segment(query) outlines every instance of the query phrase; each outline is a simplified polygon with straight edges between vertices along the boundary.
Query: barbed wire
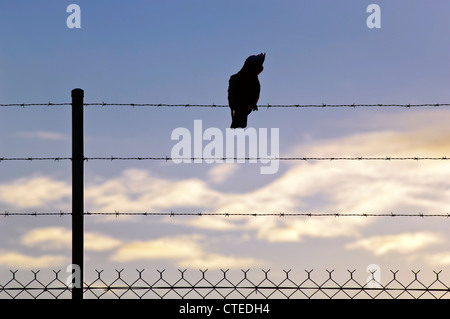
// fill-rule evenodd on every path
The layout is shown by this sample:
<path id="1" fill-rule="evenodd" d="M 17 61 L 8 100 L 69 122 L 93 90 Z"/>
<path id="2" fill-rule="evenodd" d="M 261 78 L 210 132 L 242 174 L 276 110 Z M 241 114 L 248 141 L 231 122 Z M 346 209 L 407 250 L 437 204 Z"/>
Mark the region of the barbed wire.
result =
<path id="1" fill-rule="evenodd" d="M 433 217 L 450 218 L 450 213 L 435 213 L 431 214 L 421 213 L 413 213 L 409 214 L 401 213 L 322 213 L 303 213 L 299 212 L 289 213 L 284 212 L 266 213 L 253 213 L 203 212 L 144 212 L 122 212 L 117 210 L 113 212 L 94 212 L 88 211 L 84 212 L 84 216 L 113 216 L 117 217 L 124 216 L 165 216 L 172 217 L 183 216 L 200 217 L 205 216 L 228 217 L 238 216 L 257 217 L 277 217 L 281 218 L 288 217 L 367 217 L 418 217 L 422 218 Z M 23 216 L 71 216 L 72 212 L 66 212 L 62 211 L 56 212 L 39 212 L 35 211 L 31 212 L 16 212 L 5 211 L 0 212 L 0 216 L 4 217 Z"/>
<path id="2" fill-rule="evenodd" d="M 36 212 L 38 211 L 30 212 L 16 212 L 2 211 L 4 212 L 0 212 L 0 216 L 4 217 L 25 216 L 61 216 L 59 217 L 66 216 L 70 216 L 73 214 L 70 212 L 62 212 L 64 211 L 56 212 Z"/>
<path id="3" fill-rule="evenodd" d="M 353 107 L 351 108 L 360 107 L 403 107 L 407 108 L 416 107 L 429 107 L 450 106 L 450 104 L 446 103 L 437 103 L 415 104 L 358 104 L 354 103 L 350 104 L 327 104 L 324 103 L 320 104 L 264 104 L 258 105 L 258 108 L 307 108 L 342 107 Z M 119 106 L 142 107 L 189 107 L 212 108 L 217 107 L 222 108 L 226 108 L 230 105 L 222 104 L 177 104 L 155 103 L 107 103 L 103 102 L 101 103 L 85 103 L 84 106 Z"/>
<path id="4" fill-rule="evenodd" d="M 197 161 L 201 160 L 210 161 L 214 160 L 229 161 L 254 161 L 269 160 L 292 161 L 363 161 L 361 160 L 370 161 L 381 161 L 413 160 L 417 161 L 424 160 L 450 160 L 447 156 L 439 157 L 394 157 L 390 156 L 382 157 L 172 157 L 167 156 L 163 157 L 97 157 L 85 158 L 87 161 L 92 160 L 111 160 L 109 161 L 118 160 L 152 160 L 175 161 Z"/>
<path id="5" fill-rule="evenodd" d="M 55 162 L 67 160 L 71 160 L 74 158 L 70 157 L 0 157 L 0 163 L 4 161 L 55 161 Z"/>
<path id="6" fill-rule="evenodd" d="M 258 105 L 258 108 L 312 108 L 323 108 L 327 107 L 338 108 L 344 107 L 345 108 L 368 107 L 401 107 L 405 108 L 426 107 L 443 107 L 450 106 L 450 103 L 433 103 L 411 104 L 401 104 L 389 103 L 385 104 L 381 103 L 363 104 L 352 103 L 350 104 L 331 104 L 321 103 L 319 104 L 262 104 Z M 179 104 L 157 103 L 116 103 L 96 102 L 94 103 L 84 103 L 84 106 L 117 106 L 140 107 L 188 107 L 211 108 L 226 108 L 230 105 L 224 104 L 193 104 L 187 103 Z M 20 103 L 0 104 L 0 107 L 21 107 L 23 108 L 33 106 L 70 106 L 72 103 L 56 103 L 49 102 L 45 103 Z"/>
<path id="7" fill-rule="evenodd" d="M 45 103 L 16 103 L 4 104 L 0 104 L 0 107 L 21 107 L 23 108 L 33 106 L 69 106 L 73 104 L 69 103 L 56 103 L 49 102 Z"/>
<path id="8" fill-rule="evenodd" d="M 125 161 L 129 160 L 142 161 L 146 160 L 165 161 L 220 161 L 261 161 L 265 160 L 267 161 L 271 160 L 288 161 L 445 161 L 450 160 L 450 157 L 445 156 L 429 157 L 420 157 L 416 156 L 404 157 L 389 156 L 381 157 L 359 157 L 361 156 L 353 157 L 175 157 L 167 156 L 145 157 L 117 157 L 111 156 L 109 157 L 84 157 L 84 161 Z M 57 162 L 67 160 L 73 160 L 73 157 L 0 157 L 0 162 L 7 161 L 53 161 Z"/>

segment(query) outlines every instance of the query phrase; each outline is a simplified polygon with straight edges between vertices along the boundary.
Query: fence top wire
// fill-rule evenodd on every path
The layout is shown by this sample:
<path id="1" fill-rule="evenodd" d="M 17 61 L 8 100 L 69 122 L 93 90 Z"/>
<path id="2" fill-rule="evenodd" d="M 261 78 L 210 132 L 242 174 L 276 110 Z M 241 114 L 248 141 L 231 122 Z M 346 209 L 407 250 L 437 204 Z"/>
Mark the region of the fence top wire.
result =
<path id="1" fill-rule="evenodd" d="M 401 107 L 405 108 L 426 107 L 443 107 L 450 106 L 450 103 L 433 103 L 411 104 L 382 103 L 362 104 L 353 103 L 349 104 L 331 104 L 322 103 L 318 104 L 261 104 L 257 106 L 260 108 L 314 108 L 321 108 L 330 107 L 335 108 L 344 107 L 348 108 L 365 107 Z M 156 103 L 115 103 L 97 102 L 95 103 L 84 103 L 84 106 L 117 106 L 140 107 L 188 107 L 211 108 L 225 108 L 230 106 L 223 104 L 192 104 L 188 103 L 178 104 Z M 72 103 L 56 103 L 48 102 L 46 103 L 20 103 L 0 104 L 0 107 L 16 107 L 45 106 L 70 106 Z"/>
<path id="2" fill-rule="evenodd" d="M 324 103 L 320 104 L 270 104 L 258 105 L 258 108 L 305 108 L 342 107 L 404 107 L 408 108 L 413 107 L 429 107 L 450 106 L 450 104 L 444 103 L 411 104 L 358 104 L 354 103 L 350 104 L 327 104 Z M 220 104 L 186 104 L 146 103 L 103 103 L 85 103 L 85 106 L 119 106 L 142 107 L 189 107 L 212 108 L 216 107 L 223 108 L 229 107 L 228 105 Z"/>
<path id="3" fill-rule="evenodd" d="M 135 160 L 139 161 L 144 160 L 167 161 L 200 161 L 198 160 L 205 161 L 226 161 L 228 160 L 239 161 L 277 160 L 284 161 L 445 161 L 450 160 L 450 157 L 444 156 L 426 157 L 414 156 L 400 157 L 390 156 L 368 157 L 359 156 L 353 157 L 180 157 L 162 156 L 140 157 L 119 157 L 112 156 L 108 157 L 84 157 L 83 160 L 87 162 L 99 160 L 108 161 L 116 161 Z M 71 157 L 0 157 L 0 162 L 5 161 L 54 161 L 56 162 L 74 159 Z"/>
<path id="4" fill-rule="evenodd" d="M 228 217 L 238 216 L 257 217 L 277 217 L 281 218 L 288 217 L 367 217 L 421 217 L 419 218 L 433 217 L 450 218 L 450 213 L 432 213 L 428 214 L 424 213 L 413 213 L 409 214 L 401 213 L 347 213 L 329 212 L 317 213 L 287 212 L 261 213 L 250 213 L 208 212 L 172 212 L 123 212 L 119 211 L 109 212 L 95 212 L 87 211 L 83 213 L 86 216 L 114 216 L 118 217 L 123 216 L 165 216 L 172 217 L 183 216 L 200 217 L 205 216 Z M 4 217 L 17 216 L 69 216 L 73 213 L 64 211 L 54 212 L 18 212 L 2 211 L 0 215 Z"/>

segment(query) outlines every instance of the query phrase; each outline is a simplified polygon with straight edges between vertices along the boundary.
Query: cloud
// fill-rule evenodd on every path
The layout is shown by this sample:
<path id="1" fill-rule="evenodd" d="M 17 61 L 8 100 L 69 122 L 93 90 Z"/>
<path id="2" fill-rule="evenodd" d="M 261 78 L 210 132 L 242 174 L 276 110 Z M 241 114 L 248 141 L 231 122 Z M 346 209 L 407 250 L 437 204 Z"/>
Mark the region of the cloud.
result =
<path id="1" fill-rule="evenodd" d="M 239 167 L 237 164 L 233 163 L 224 163 L 222 164 L 217 164 L 215 165 L 209 170 L 208 175 L 210 179 L 213 183 L 221 183 L 227 179 L 232 175 L 233 175 L 238 168 Z"/>
<path id="2" fill-rule="evenodd" d="M 92 210 L 109 211 L 146 211 L 165 210 L 180 207 L 204 207 L 213 206 L 217 201 L 221 199 L 222 194 L 209 188 L 207 183 L 199 179 L 195 178 L 183 180 L 168 180 L 156 177 L 146 170 L 138 169 L 127 169 L 120 176 L 99 184 L 91 184 L 86 187 L 86 193 L 87 206 L 93 207 Z"/>
<path id="3" fill-rule="evenodd" d="M 413 213 L 422 212 L 427 213 L 440 212 L 447 204 L 447 200 L 450 195 L 450 181 L 447 177 L 450 173 L 450 167 L 446 161 L 332 161 L 313 161 L 295 163 L 282 175 L 275 180 L 252 191 L 240 194 L 232 193 L 218 195 L 214 206 L 206 208 L 217 212 L 242 213 L 312 212 L 341 213 L 379 213 L 402 212 Z M 318 144 L 296 152 L 320 157 L 339 156 L 431 156 L 442 156 L 446 154 L 450 133 L 447 129 L 439 132 L 375 132 L 323 141 Z M 301 241 L 308 237 L 315 238 L 325 238 L 358 236 L 361 229 L 376 222 L 376 218 L 365 219 L 357 218 L 302 218 L 256 218 L 234 217 L 221 219 L 216 223 L 204 222 L 203 218 L 196 220 L 189 220 L 188 224 L 194 227 L 228 231 L 233 229 L 255 232 L 258 239 L 274 242 Z"/>
<path id="4" fill-rule="evenodd" d="M 71 195 L 71 186 L 67 183 L 63 181 L 58 181 L 46 176 L 35 176 L 29 177 L 20 178 L 12 182 L 0 184 L 0 201 L 18 208 L 31 208 L 35 209 L 41 207 L 52 204 L 56 205 L 67 206 L 67 202 L 63 201 L 69 199 Z"/>
<path id="5" fill-rule="evenodd" d="M 428 213 L 441 212 L 447 204 L 450 193 L 450 167 L 447 161 L 303 161 L 289 164 L 285 172 L 269 182 L 247 192 L 217 191 L 207 182 L 198 178 L 178 179 L 164 179 L 145 169 L 127 169 L 117 176 L 104 181 L 94 179 L 86 187 L 86 209 L 92 211 L 175 211 L 195 211 L 225 213 L 268 213 L 291 212 L 362 213 L 419 212 Z M 182 223 L 191 227 L 221 231 L 243 231 L 257 239 L 272 242 L 298 242 L 310 238 L 359 237 L 362 229 L 376 222 L 377 218 L 329 218 L 287 217 L 283 218 L 213 217 L 203 217 L 183 219 L 170 218 L 164 219 L 170 223 Z M 446 156 L 450 131 L 447 127 L 421 127 L 419 131 L 378 131 L 324 140 L 294 151 L 295 155 L 302 154 L 316 157 L 343 156 Z M 0 185 L 0 200 L 21 207 L 59 203 L 70 194 L 70 184 L 47 177 L 29 177 Z M 212 182 L 235 178 L 232 174 L 238 165 L 227 166 L 218 165 L 208 172 Z"/>
<path id="6" fill-rule="evenodd" d="M 246 226 L 238 223 L 247 220 L 241 217 L 232 216 L 226 217 L 208 216 L 204 216 L 200 217 L 196 216 L 197 217 L 191 217 L 188 219 L 182 219 L 169 217 L 164 219 L 168 223 L 174 223 L 182 225 L 188 225 L 193 227 L 212 230 L 223 231 L 227 231 L 244 230 Z"/>
<path id="7" fill-rule="evenodd" d="M 111 258 L 112 261 L 119 262 L 131 262 L 141 260 L 152 260 L 157 259 L 174 261 L 177 265 L 181 267 L 209 269 L 214 268 L 236 268 L 244 266 L 249 267 L 263 263 L 253 258 L 243 258 L 232 256 L 226 256 L 214 253 L 206 252 L 204 245 L 200 242 L 204 241 L 204 237 L 199 235 L 191 235 L 185 236 L 166 237 L 145 241 L 137 241 L 126 243 L 119 248 Z"/>
<path id="8" fill-rule="evenodd" d="M 49 250 L 70 248 L 72 243 L 71 230 L 63 227 L 47 227 L 43 228 L 33 229 L 22 236 L 21 241 L 22 244 L 30 247 L 38 247 L 42 249 Z M 84 236 L 85 246 L 85 250 L 98 251 L 107 251 L 116 248 L 122 244 L 120 240 L 111 237 L 100 233 L 90 232 L 86 232 Z"/>
<path id="9" fill-rule="evenodd" d="M 443 252 L 441 253 L 440 253 L 425 255 L 425 259 L 430 265 L 435 266 L 439 265 L 440 266 L 446 266 L 450 265 L 450 252 Z"/>
<path id="10" fill-rule="evenodd" d="M 204 255 L 192 258 L 182 259 L 178 262 L 178 266 L 183 267 L 189 268 L 210 269 L 241 268 L 255 267 L 262 265 L 267 265 L 267 262 L 253 258 L 249 257 L 243 257 L 243 258 L 232 256 L 226 256 L 218 254 L 204 254 Z"/>
<path id="11" fill-rule="evenodd" d="M 121 241 L 117 239 L 100 233 L 92 232 L 88 232 L 86 233 L 85 234 L 85 248 L 86 250 L 97 251 L 106 251 L 114 249 L 120 246 L 122 243 Z"/>
<path id="12" fill-rule="evenodd" d="M 34 139 L 48 140 L 55 141 L 65 140 L 69 138 L 65 135 L 60 133 L 55 132 L 43 131 L 34 131 L 32 132 L 23 131 L 15 133 L 15 137 Z"/>
<path id="13" fill-rule="evenodd" d="M 14 252 L 4 252 L 0 254 L 0 266 L 25 269 L 30 268 L 37 269 L 42 268 L 46 268 L 57 267 L 65 265 L 68 263 L 68 258 L 63 256 L 55 255 L 45 255 L 37 257 L 25 255 L 20 253 Z"/>
<path id="14" fill-rule="evenodd" d="M 192 267 L 213 269 L 224 267 L 229 268 L 248 267 L 263 264 L 260 260 L 248 257 L 239 257 L 209 252 L 205 246 L 205 237 L 200 235 L 192 235 L 165 237 L 144 241 L 135 241 L 125 242 L 100 233 L 86 232 L 85 237 L 85 249 L 92 251 L 112 251 L 110 261 L 125 263 L 146 260 L 169 260 L 181 267 Z M 63 227 L 47 227 L 34 229 L 24 234 L 20 239 L 19 243 L 28 247 L 51 250 L 71 249 L 71 231 Z M 29 264 L 33 267 L 53 267 L 62 265 L 68 262 L 67 257 L 48 255 L 44 255 L 37 257 L 28 256 L 15 252 L 7 252 L 0 255 L 0 265 L 27 269 Z"/>
<path id="15" fill-rule="evenodd" d="M 168 237 L 145 241 L 136 241 L 127 243 L 121 246 L 115 253 L 112 258 L 113 261 L 127 262 L 139 260 L 162 259 L 183 259 L 197 257 L 203 254 L 202 248 L 197 241 L 197 237 L 187 236 L 180 236 L 178 237 Z"/>
<path id="16" fill-rule="evenodd" d="M 401 212 L 414 213 L 421 212 L 430 213 L 442 211 L 447 205 L 447 200 L 450 195 L 450 181 L 447 177 L 450 173 L 450 168 L 447 161 L 334 161 L 297 162 L 276 180 L 253 191 L 241 194 L 228 194 L 228 200 L 219 201 L 216 210 L 223 212 L 305 212 L 378 213 Z M 438 131 L 431 130 L 418 132 L 381 132 L 369 133 L 323 141 L 315 145 L 295 152 L 297 154 L 309 154 L 320 157 L 339 156 L 444 156 L 448 150 L 449 129 L 442 129 Z M 345 222 L 338 219 L 295 219 L 287 218 L 283 220 L 271 218 L 264 219 L 256 218 L 247 220 L 245 229 L 257 231 L 257 238 L 270 241 L 300 241 L 307 237 L 316 237 L 329 238 L 341 236 L 357 236 L 362 228 L 374 223 L 377 219 L 345 218 Z M 203 225 L 199 222 L 190 224 L 197 227 Z M 242 229 L 242 223 L 235 226 Z"/>
<path id="17" fill-rule="evenodd" d="M 257 238 L 271 242 L 299 242 L 305 240 L 306 237 L 315 238 L 354 237 L 359 235 L 359 228 L 366 226 L 367 220 L 355 218 L 354 219 L 330 218 L 325 217 L 324 219 L 316 218 L 310 218 L 306 217 L 300 220 L 280 221 L 274 221 L 272 216 L 271 217 L 259 218 L 249 222 L 247 228 L 252 229 L 257 232 Z M 284 217 L 289 219 L 290 217 Z"/>
<path id="18" fill-rule="evenodd" d="M 390 235 L 375 236 L 361 239 L 346 245 L 346 248 L 351 250 L 358 249 L 364 249 L 378 256 L 384 255 L 393 252 L 401 254 L 408 254 L 422 249 L 431 245 L 444 242 L 444 238 L 437 234 L 430 232 L 417 232 L 415 233 L 406 233 Z"/>

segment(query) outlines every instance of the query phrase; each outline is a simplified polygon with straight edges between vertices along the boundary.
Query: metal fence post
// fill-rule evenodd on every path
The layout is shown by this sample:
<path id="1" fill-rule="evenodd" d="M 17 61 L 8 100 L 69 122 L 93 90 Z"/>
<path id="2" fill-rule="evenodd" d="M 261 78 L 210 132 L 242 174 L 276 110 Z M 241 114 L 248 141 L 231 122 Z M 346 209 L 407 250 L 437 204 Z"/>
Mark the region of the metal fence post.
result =
<path id="1" fill-rule="evenodd" d="M 71 94 L 72 100 L 72 264 L 77 266 L 75 275 L 80 276 L 74 281 L 79 284 L 73 286 L 72 295 L 72 299 L 80 300 L 83 299 L 84 275 L 84 90 L 76 88 L 72 90 Z"/>

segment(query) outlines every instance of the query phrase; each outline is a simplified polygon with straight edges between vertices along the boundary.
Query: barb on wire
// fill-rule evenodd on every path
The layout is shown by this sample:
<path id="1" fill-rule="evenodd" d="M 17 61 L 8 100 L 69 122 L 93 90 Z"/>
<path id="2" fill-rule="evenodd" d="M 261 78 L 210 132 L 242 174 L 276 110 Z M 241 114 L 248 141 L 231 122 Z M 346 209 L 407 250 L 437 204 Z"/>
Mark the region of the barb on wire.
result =
<path id="1" fill-rule="evenodd" d="M 401 107 L 405 108 L 424 107 L 443 107 L 450 106 L 450 103 L 433 103 L 411 104 L 382 103 L 362 104 L 353 103 L 349 104 L 333 104 L 322 103 L 318 104 L 262 104 L 257 106 L 262 109 L 277 108 L 326 108 L 324 107 L 339 108 L 343 107 L 345 108 L 368 107 Z M 212 108 L 225 108 L 229 106 L 226 104 L 200 104 L 180 103 L 176 104 L 160 103 L 117 103 L 96 102 L 92 103 L 84 103 L 85 106 L 99 106 L 103 107 L 108 106 L 119 106 L 140 107 L 189 107 Z M 16 107 L 45 106 L 70 106 L 72 103 L 56 103 L 48 102 L 46 103 L 20 103 L 0 104 L 0 107 Z"/>
<path id="2" fill-rule="evenodd" d="M 145 211 L 139 212 L 122 212 L 117 210 L 113 212 L 98 212 L 86 211 L 83 215 L 90 216 L 113 216 L 117 217 L 122 216 L 166 216 L 170 217 L 183 216 L 199 217 L 206 216 L 227 217 L 236 216 L 259 217 L 276 217 L 280 218 L 289 217 L 306 217 L 310 218 L 315 217 L 384 217 L 421 217 L 419 218 L 433 217 L 450 218 L 450 213 L 431 213 L 433 214 L 415 213 L 408 214 L 400 213 L 321 213 L 303 213 L 299 212 L 289 213 L 284 212 L 264 213 L 254 213 L 206 212 L 176 212 L 172 211 L 168 212 L 149 212 Z M 2 211 L 0 215 L 4 217 L 17 216 L 69 216 L 73 213 L 64 211 L 54 212 L 18 212 Z"/>

